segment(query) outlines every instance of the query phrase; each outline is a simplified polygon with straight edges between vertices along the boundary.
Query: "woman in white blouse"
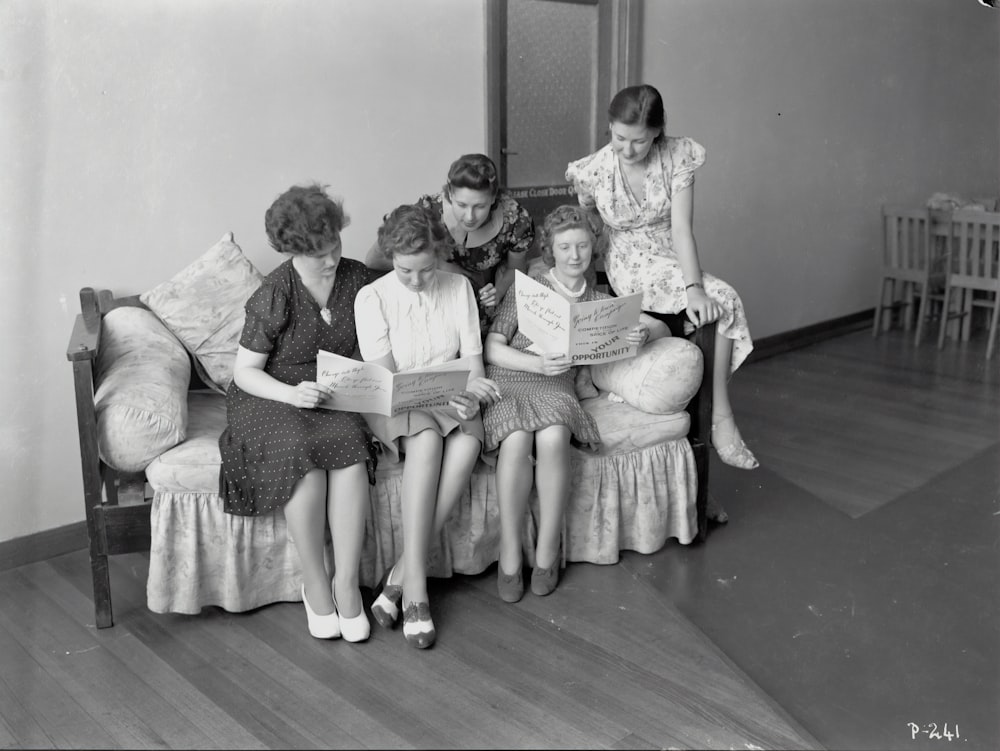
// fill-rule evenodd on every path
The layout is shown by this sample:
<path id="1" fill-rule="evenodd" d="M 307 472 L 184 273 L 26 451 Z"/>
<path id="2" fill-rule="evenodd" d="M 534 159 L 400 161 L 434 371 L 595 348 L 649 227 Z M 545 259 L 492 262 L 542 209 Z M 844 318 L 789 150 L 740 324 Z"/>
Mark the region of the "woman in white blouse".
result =
<path id="1" fill-rule="evenodd" d="M 466 488 L 480 452 L 484 434 L 479 404 L 492 402 L 499 394 L 496 384 L 484 376 L 478 309 L 472 286 L 465 276 L 437 269 L 439 261 L 448 249 L 446 231 L 429 210 L 419 205 L 402 205 L 388 215 L 378 232 L 379 249 L 391 260 L 393 271 L 361 289 L 354 302 L 360 355 L 395 372 L 444 363 L 459 358 L 469 358 L 470 373 L 466 390 L 446 407 L 410 410 L 393 417 L 368 416 L 370 427 L 388 452 L 406 454 L 402 482 L 403 555 L 384 576 L 371 612 L 381 626 L 392 627 L 403 613 L 403 632 L 408 643 L 421 649 L 433 645 L 436 635 L 427 596 L 426 569 L 432 533 L 439 532 Z"/>

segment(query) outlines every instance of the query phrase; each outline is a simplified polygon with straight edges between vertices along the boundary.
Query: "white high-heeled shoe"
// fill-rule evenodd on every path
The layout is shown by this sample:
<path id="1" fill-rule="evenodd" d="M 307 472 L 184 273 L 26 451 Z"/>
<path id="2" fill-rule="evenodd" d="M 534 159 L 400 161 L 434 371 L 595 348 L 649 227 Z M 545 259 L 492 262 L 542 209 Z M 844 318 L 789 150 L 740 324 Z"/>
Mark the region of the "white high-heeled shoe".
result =
<path id="1" fill-rule="evenodd" d="M 320 615 L 315 613 L 309 604 L 306 598 L 304 583 L 301 589 L 302 599 L 306 612 L 309 632 L 313 637 L 321 639 L 332 639 L 339 638 L 341 634 L 340 618 L 335 605 L 333 614 Z"/>
<path id="2" fill-rule="evenodd" d="M 751 451 L 745 444 L 736 426 L 733 414 L 729 413 L 712 422 L 711 437 L 712 443 L 721 461 L 727 465 L 746 470 L 754 469 L 759 466 L 759 462 Z M 717 427 L 726 422 L 733 422 L 733 439 L 726 445 L 720 446 L 715 436 Z"/>
<path id="3" fill-rule="evenodd" d="M 354 643 L 362 642 L 368 639 L 370 635 L 370 623 L 364 611 L 363 604 L 359 615 L 352 617 L 345 617 L 342 613 L 337 605 L 333 582 L 331 582 L 331 594 L 333 598 L 335 609 L 338 614 L 340 631 L 342 638 L 346 641 Z"/>

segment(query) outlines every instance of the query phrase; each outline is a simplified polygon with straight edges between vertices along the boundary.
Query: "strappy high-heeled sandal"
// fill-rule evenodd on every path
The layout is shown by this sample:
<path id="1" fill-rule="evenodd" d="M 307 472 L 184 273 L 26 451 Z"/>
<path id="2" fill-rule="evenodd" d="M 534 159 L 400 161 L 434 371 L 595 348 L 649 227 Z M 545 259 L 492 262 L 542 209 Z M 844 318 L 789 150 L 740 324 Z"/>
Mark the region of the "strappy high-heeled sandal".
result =
<path id="1" fill-rule="evenodd" d="M 728 413 L 717 420 L 713 420 L 711 433 L 712 443 L 721 461 L 730 466 L 748 470 L 758 468 L 759 462 L 743 441 L 736 426 L 733 414 Z M 733 422 L 733 440 L 725 446 L 720 446 L 715 437 L 717 427 L 726 422 Z"/>

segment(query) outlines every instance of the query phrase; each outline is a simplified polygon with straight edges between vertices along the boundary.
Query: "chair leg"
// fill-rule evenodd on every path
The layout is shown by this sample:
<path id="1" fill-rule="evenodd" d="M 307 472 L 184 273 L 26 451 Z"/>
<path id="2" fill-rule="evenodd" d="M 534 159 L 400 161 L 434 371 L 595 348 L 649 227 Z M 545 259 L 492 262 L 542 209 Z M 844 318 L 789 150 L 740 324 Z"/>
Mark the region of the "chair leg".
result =
<path id="1" fill-rule="evenodd" d="M 927 314 L 929 294 L 929 281 L 925 280 L 922 285 L 920 294 L 921 298 L 917 319 L 915 338 L 915 345 L 919 346 L 921 338 L 924 321 Z"/>
<path id="2" fill-rule="evenodd" d="M 937 345 L 939 350 L 943 349 L 950 316 L 950 305 L 951 301 L 950 296 L 951 288 L 950 284 L 946 284 L 944 290 L 944 294 L 942 302 L 939 331 L 938 336 L 938 341 Z"/>
<path id="3" fill-rule="evenodd" d="M 987 352 L 986 356 L 988 360 L 992 358 L 994 350 L 997 332 L 998 319 L 1000 319 L 1000 289 L 994 293 L 994 303 L 991 316 L 987 344 Z"/>
<path id="4" fill-rule="evenodd" d="M 879 281 L 878 297 L 875 309 L 875 315 L 873 324 L 872 335 L 874 339 L 879 336 L 882 323 L 883 309 L 886 284 L 889 280 L 885 276 Z"/>
<path id="5" fill-rule="evenodd" d="M 912 327 L 912 323 L 914 303 L 914 283 L 909 281 L 902 282 L 902 320 L 903 330 L 909 332 Z"/>
<path id="6" fill-rule="evenodd" d="M 962 303 L 960 307 L 963 313 L 961 320 L 961 340 L 964 342 L 970 341 L 973 307 L 972 303 L 973 293 L 972 289 L 966 289 L 961 291 L 961 297 Z"/>

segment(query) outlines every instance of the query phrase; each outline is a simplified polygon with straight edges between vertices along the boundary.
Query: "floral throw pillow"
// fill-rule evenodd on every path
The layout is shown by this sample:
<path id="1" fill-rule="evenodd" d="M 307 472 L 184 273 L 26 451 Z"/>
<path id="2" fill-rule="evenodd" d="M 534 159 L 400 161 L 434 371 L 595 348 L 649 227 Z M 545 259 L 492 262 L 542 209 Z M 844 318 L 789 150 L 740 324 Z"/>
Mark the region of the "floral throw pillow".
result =
<path id="1" fill-rule="evenodd" d="M 263 277 L 245 256 L 230 232 L 196 260 L 169 280 L 140 295 L 140 300 L 156 314 L 193 356 L 199 377 L 212 389 L 224 394 L 232 380 L 233 366 L 244 322 L 246 301 L 259 286 Z"/>

